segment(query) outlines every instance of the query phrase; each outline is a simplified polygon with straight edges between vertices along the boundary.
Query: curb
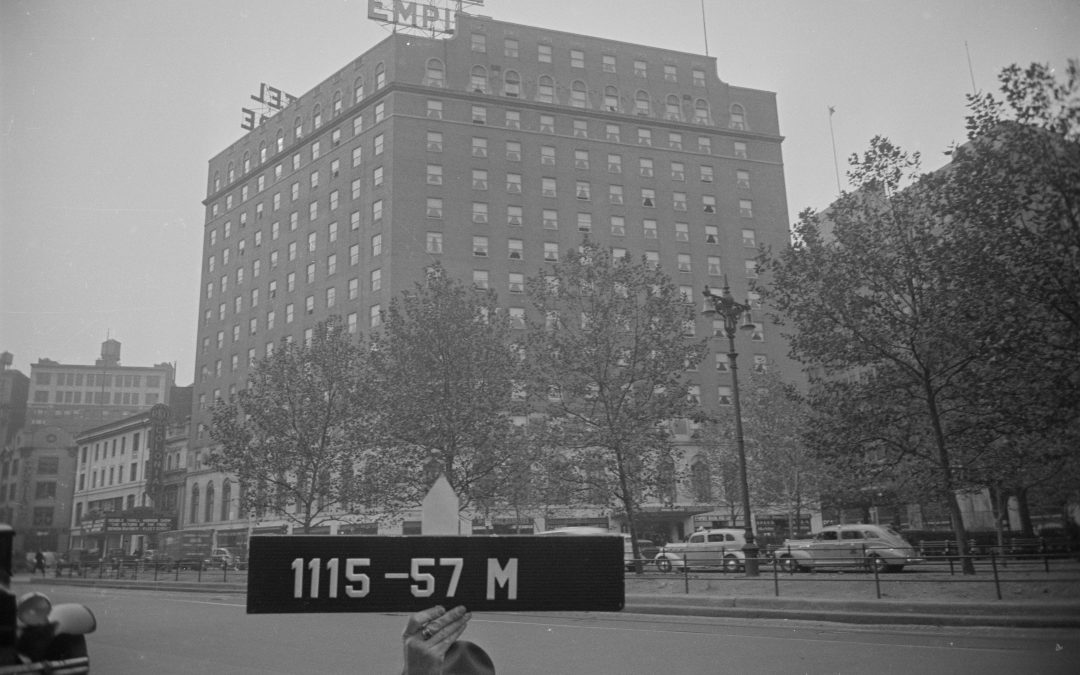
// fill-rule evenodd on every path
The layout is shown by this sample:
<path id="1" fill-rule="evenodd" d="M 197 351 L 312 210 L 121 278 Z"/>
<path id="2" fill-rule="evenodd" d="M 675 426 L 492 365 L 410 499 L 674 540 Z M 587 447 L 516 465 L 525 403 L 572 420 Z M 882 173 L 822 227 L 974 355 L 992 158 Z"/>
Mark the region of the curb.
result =
<path id="1" fill-rule="evenodd" d="M 645 594 L 627 594 L 623 611 L 629 613 L 677 616 L 756 619 L 786 619 L 872 625 L 909 625 L 1011 627 L 1016 628 L 1080 628 L 1080 601 L 1064 601 L 1038 604 L 1005 601 L 993 602 L 920 602 L 781 598 L 769 597 L 729 597 Z M 227 582 L 189 582 L 70 578 L 28 578 L 30 584 L 65 585 L 87 587 L 206 593 L 245 594 L 247 589 L 245 583 Z"/>

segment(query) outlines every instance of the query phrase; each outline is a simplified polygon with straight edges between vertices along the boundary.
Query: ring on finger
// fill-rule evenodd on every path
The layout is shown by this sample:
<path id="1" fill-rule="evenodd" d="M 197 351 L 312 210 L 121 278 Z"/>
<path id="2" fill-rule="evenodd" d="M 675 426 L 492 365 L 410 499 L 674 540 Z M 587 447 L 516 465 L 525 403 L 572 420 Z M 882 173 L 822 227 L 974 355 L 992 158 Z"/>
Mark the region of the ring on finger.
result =
<path id="1" fill-rule="evenodd" d="M 420 632 L 424 640 L 429 640 L 432 638 L 433 634 L 430 628 L 424 627 Z"/>

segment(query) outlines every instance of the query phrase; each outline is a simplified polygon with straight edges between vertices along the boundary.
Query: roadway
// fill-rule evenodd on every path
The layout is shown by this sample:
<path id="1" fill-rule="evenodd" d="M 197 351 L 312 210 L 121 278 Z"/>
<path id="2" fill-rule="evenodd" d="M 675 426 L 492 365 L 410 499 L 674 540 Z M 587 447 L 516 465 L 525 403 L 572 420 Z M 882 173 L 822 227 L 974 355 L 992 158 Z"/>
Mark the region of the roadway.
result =
<path id="1" fill-rule="evenodd" d="M 871 627 L 804 621 L 719 619 L 618 614 L 507 614 L 475 614 L 465 637 L 488 649 L 499 673 L 518 675 L 676 673 L 683 674 L 760 673 L 978 673 L 1080 673 L 1080 636 L 1075 631 L 913 626 Z M 401 669 L 399 635 L 405 622 L 404 615 L 372 614 L 245 615 L 243 595 L 54 586 L 38 583 L 32 589 L 46 593 L 55 602 L 81 602 L 91 607 L 99 619 L 99 630 L 88 638 L 94 672 L 113 675 L 214 673 L 243 674 L 351 673 L 396 674 Z M 29 584 L 16 584 L 16 593 L 29 589 Z"/>

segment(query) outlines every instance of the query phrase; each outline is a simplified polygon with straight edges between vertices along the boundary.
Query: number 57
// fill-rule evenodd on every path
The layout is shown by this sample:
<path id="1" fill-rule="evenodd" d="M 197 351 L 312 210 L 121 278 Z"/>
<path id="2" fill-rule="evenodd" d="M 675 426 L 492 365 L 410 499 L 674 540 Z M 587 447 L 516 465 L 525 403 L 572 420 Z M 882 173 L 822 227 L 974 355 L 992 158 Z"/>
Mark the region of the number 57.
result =
<path id="1" fill-rule="evenodd" d="M 423 568 L 428 568 L 436 566 L 436 558 L 412 558 L 411 563 L 410 576 L 414 582 L 411 586 L 412 596 L 419 598 L 426 598 L 435 594 L 435 578 L 433 574 L 423 571 Z M 463 558 L 439 558 L 437 566 L 446 567 L 452 567 L 453 571 L 446 594 L 446 598 L 454 598 L 463 566 Z"/>

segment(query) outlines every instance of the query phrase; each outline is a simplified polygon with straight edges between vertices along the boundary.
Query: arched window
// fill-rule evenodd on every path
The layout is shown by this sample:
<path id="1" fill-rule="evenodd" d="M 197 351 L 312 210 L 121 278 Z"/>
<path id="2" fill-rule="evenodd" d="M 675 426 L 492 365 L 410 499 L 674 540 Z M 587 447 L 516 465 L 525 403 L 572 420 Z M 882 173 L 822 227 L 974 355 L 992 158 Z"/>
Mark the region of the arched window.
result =
<path id="1" fill-rule="evenodd" d="M 572 81 L 571 92 L 571 98 L 570 102 L 573 107 L 584 108 L 587 106 L 587 91 L 585 83 L 579 80 Z"/>
<path id="2" fill-rule="evenodd" d="M 216 193 L 220 188 L 220 176 L 219 172 L 215 171 L 213 179 L 213 189 Z"/>
<path id="3" fill-rule="evenodd" d="M 232 495 L 232 484 L 230 480 L 226 478 L 223 482 L 221 504 L 221 521 L 226 521 L 230 520 L 230 516 Z"/>
<path id="4" fill-rule="evenodd" d="M 485 67 L 481 65 L 477 65 L 472 67 L 470 78 L 470 83 L 469 88 L 472 93 L 487 93 L 487 72 Z"/>
<path id="5" fill-rule="evenodd" d="M 695 101 L 694 118 L 694 122 L 700 124 L 711 124 L 708 102 L 705 99 L 699 98 Z"/>
<path id="6" fill-rule="evenodd" d="M 281 152 L 284 148 L 284 130 L 279 128 L 276 136 L 276 140 L 275 144 L 276 152 Z"/>
<path id="7" fill-rule="evenodd" d="M 661 502 L 666 505 L 674 504 L 676 496 L 675 464 L 671 457 L 665 457 L 661 459 L 658 469 L 658 491 Z"/>
<path id="8" fill-rule="evenodd" d="M 672 94 L 667 96 L 664 115 L 665 119 L 670 120 L 681 121 L 681 107 L 678 95 Z"/>
<path id="9" fill-rule="evenodd" d="M 336 117 L 340 115 L 343 109 L 343 99 L 340 90 L 335 92 L 332 103 L 332 116 Z"/>
<path id="10" fill-rule="evenodd" d="M 199 514 L 199 488 L 197 484 L 192 485 L 191 497 L 190 512 L 190 517 L 189 519 L 190 523 L 194 524 L 199 522 L 198 518 Z"/>
<path id="11" fill-rule="evenodd" d="M 729 129 L 746 130 L 746 125 L 745 112 L 742 104 L 731 104 L 729 111 Z"/>
<path id="12" fill-rule="evenodd" d="M 544 75 L 539 77 L 537 93 L 537 100 L 542 102 L 553 103 L 555 99 L 554 96 L 554 81 L 550 76 Z"/>
<path id="13" fill-rule="evenodd" d="M 359 102 L 363 99 L 364 95 L 364 79 L 362 76 L 358 76 L 354 82 L 354 102 Z"/>
<path id="14" fill-rule="evenodd" d="M 609 85 L 605 87 L 604 94 L 604 106 L 605 110 L 613 112 L 619 112 L 619 96 L 617 88 Z"/>
<path id="15" fill-rule="evenodd" d="M 297 117 L 295 121 L 294 128 L 294 141 L 300 139 L 303 133 L 303 125 L 302 118 Z"/>
<path id="16" fill-rule="evenodd" d="M 712 501 L 712 489 L 710 471 L 707 460 L 703 457 L 698 456 L 694 459 L 691 465 L 691 482 L 693 494 L 695 501 L 703 503 Z"/>
<path id="17" fill-rule="evenodd" d="M 314 107 L 313 112 L 313 128 L 316 129 L 320 128 L 322 124 L 322 113 L 321 104 L 316 103 Z"/>
<path id="18" fill-rule="evenodd" d="M 505 96 L 512 97 L 520 97 L 521 88 L 520 87 L 520 77 L 517 71 L 511 70 L 506 70 L 504 78 L 504 88 L 503 92 Z"/>
<path id="19" fill-rule="evenodd" d="M 235 178 L 235 170 L 233 162 L 229 161 L 227 168 L 227 182 L 232 183 Z"/>
<path id="20" fill-rule="evenodd" d="M 246 174 L 250 172 L 251 164 L 250 153 L 247 151 L 245 151 L 243 157 L 243 174 L 247 175 Z"/>
<path id="21" fill-rule="evenodd" d="M 376 65 L 375 74 L 375 89 L 378 90 L 384 87 L 386 83 L 385 65 L 382 62 Z"/>
<path id="22" fill-rule="evenodd" d="M 261 141 L 259 148 L 259 160 L 260 164 L 265 163 L 267 158 L 267 154 L 268 150 L 265 141 Z"/>
<path id="23" fill-rule="evenodd" d="M 445 87 L 444 66 L 442 60 L 435 58 L 431 58 L 427 60 L 424 83 L 426 86 L 439 87 Z"/>
<path id="24" fill-rule="evenodd" d="M 635 96 L 635 113 L 639 115 L 650 115 L 651 113 L 650 98 L 648 93 L 643 90 L 638 90 Z"/>
<path id="25" fill-rule="evenodd" d="M 214 519 L 214 511 L 215 503 L 214 505 L 215 490 L 213 480 L 207 482 L 205 508 L 205 522 L 212 522 Z"/>

